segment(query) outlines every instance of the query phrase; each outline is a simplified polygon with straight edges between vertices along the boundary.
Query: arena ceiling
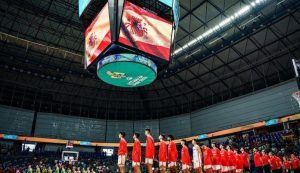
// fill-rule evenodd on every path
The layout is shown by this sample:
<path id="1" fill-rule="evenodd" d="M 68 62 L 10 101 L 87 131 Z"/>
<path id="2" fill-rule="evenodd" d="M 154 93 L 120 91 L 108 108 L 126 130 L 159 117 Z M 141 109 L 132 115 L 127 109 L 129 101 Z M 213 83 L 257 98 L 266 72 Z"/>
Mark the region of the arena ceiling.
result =
<path id="1" fill-rule="evenodd" d="M 291 64 L 291 59 L 300 57 L 300 0 L 265 0 L 261 6 L 253 9 L 246 15 L 235 20 L 228 26 L 217 30 L 201 41 L 197 41 L 193 47 L 186 47 L 185 45 L 206 32 L 245 6 L 251 4 L 252 0 L 180 0 L 180 23 L 176 39 L 175 50 L 185 47 L 181 53 L 174 55 L 168 68 L 158 74 L 158 79 L 151 85 L 132 89 L 115 87 L 106 84 L 98 79 L 93 70 L 89 71 L 84 70 L 82 61 L 84 44 L 84 31 L 78 17 L 77 0 L 1 0 L 0 9 L 1 18 L 0 23 L 0 103 L 2 104 L 40 111 L 107 119 L 154 119 L 186 113 L 233 98 L 253 92 L 293 78 L 294 76 Z"/>

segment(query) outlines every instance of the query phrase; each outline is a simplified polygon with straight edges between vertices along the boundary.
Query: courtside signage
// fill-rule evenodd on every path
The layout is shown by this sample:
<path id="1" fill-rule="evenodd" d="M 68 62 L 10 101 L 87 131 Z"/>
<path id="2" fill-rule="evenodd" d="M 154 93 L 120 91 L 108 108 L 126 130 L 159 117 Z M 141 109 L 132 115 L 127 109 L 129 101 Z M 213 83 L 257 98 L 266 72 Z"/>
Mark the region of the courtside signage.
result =
<path id="1" fill-rule="evenodd" d="M 279 119 L 270 119 L 272 120 L 265 121 L 265 126 L 267 126 L 274 125 L 279 123 Z"/>

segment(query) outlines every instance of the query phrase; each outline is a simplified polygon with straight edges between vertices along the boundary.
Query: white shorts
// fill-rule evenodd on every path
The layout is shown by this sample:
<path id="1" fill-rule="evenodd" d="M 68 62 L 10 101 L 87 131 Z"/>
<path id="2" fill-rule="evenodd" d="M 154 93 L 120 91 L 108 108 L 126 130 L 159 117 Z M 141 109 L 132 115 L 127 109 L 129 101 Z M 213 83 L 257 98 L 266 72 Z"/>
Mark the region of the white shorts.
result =
<path id="1" fill-rule="evenodd" d="M 228 172 L 229 171 L 229 167 L 227 166 L 221 166 L 221 171 L 224 172 Z"/>
<path id="2" fill-rule="evenodd" d="M 153 164 L 153 159 L 149 158 L 145 158 L 145 164 Z"/>
<path id="3" fill-rule="evenodd" d="M 201 162 L 197 160 L 194 160 L 193 163 L 193 168 L 196 169 L 201 167 Z"/>
<path id="4" fill-rule="evenodd" d="M 177 165 L 177 163 L 175 162 L 171 162 L 167 165 L 170 167 L 173 167 Z"/>
<path id="5" fill-rule="evenodd" d="M 238 173 L 243 171 L 243 169 L 236 169 L 236 172 Z"/>
<path id="6" fill-rule="evenodd" d="M 159 167 L 166 167 L 166 162 L 159 162 Z"/>
<path id="7" fill-rule="evenodd" d="M 139 166 L 140 166 L 140 162 L 136 162 L 132 161 L 132 167 Z"/>
<path id="8" fill-rule="evenodd" d="M 228 167 L 229 171 L 235 170 L 236 169 L 235 166 L 230 166 Z"/>
<path id="9" fill-rule="evenodd" d="M 212 168 L 212 165 L 204 165 L 204 170 Z"/>
<path id="10" fill-rule="evenodd" d="M 118 155 L 118 165 L 122 165 L 121 166 L 125 165 L 126 157 L 126 155 Z"/>
<path id="11" fill-rule="evenodd" d="M 221 170 L 221 165 L 212 165 L 212 169 L 215 170 Z"/>
<path id="12" fill-rule="evenodd" d="M 182 170 L 185 170 L 190 168 L 190 166 L 186 164 L 182 164 Z"/>

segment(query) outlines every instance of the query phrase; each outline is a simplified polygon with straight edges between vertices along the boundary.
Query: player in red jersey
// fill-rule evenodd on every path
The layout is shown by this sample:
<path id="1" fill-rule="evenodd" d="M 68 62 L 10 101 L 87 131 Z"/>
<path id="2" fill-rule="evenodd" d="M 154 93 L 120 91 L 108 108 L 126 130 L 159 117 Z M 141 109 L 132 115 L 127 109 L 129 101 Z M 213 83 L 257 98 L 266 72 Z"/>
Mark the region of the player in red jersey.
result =
<path id="1" fill-rule="evenodd" d="M 211 149 L 206 146 L 203 144 L 199 145 L 201 146 L 203 157 L 204 163 L 203 161 L 204 167 L 204 169 L 206 173 L 212 173 L 212 162 L 213 158 Z"/>
<path id="2" fill-rule="evenodd" d="M 270 172 L 269 157 L 265 152 L 266 151 L 262 150 L 262 155 L 261 155 L 263 166 L 264 172 L 267 173 L 265 172 Z"/>
<path id="3" fill-rule="evenodd" d="M 221 171 L 221 162 L 220 158 L 221 160 L 220 150 L 217 148 L 215 143 L 213 143 L 211 144 L 212 150 L 211 148 L 213 156 L 212 168 L 214 173 L 220 173 Z"/>
<path id="4" fill-rule="evenodd" d="M 291 157 L 292 169 L 294 172 L 295 173 L 300 173 L 300 162 L 299 158 L 296 158 L 298 157 L 293 154 L 291 154 Z"/>
<path id="5" fill-rule="evenodd" d="M 250 161 L 248 153 L 245 151 L 243 147 L 240 148 L 240 149 L 243 160 L 243 164 L 244 172 L 249 172 L 250 170 Z"/>
<path id="6" fill-rule="evenodd" d="M 286 157 L 283 157 L 283 173 L 290 173 L 291 171 L 291 165 L 289 161 Z"/>
<path id="7" fill-rule="evenodd" d="M 125 134 L 125 132 L 120 132 L 119 134 L 120 144 L 119 142 L 118 157 L 118 165 L 121 173 L 125 173 L 125 163 L 128 151 L 127 153 L 127 143 L 125 139 L 124 140 Z"/>
<path id="8" fill-rule="evenodd" d="M 202 171 L 202 153 L 200 148 L 198 144 L 197 143 L 196 139 L 194 139 L 192 140 L 193 148 L 193 166 L 195 173 L 201 173 Z"/>
<path id="9" fill-rule="evenodd" d="M 161 134 L 162 135 L 159 135 L 160 146 L 159 147 L 159 165 L 160 171 L 161 173 L 165 173 L 166 171 L 166 165 L 168 156 L 167 155 L 167 144 L 165 140 L 165 136 Z"/>
<path id="10" fill-rule="evenodd" d="M 139 173 L 141 172 L 140 170 L 141 154 L 141 145 L 139 139 L 138 139 L 140 135 L 139 133 L 134 133 L 133 137 L 134 141 L 134 143 L 132 151 L 132 166 L 134 170 L 135 173 Z"/>
<path id="11" fill-rule="evenodd" d="M 145 159 L 145 163 L 147 166 L 148 173 L 152 173 L 153 171 L 152 169 L 153 161 L 155 154 L 155 146 L 153 137 L 151 135 L 150 129 L 145 129 L 146 140 L 146 144 Z"/>
<path id="12" fill-rule="evenodd" d="M 221 172 L 224 173 L 228 172 L 229 170 L 228 155 L 226 150 L 225 149 L 223 144 L 220 144 L 220 148 L 221 162 Z"/>
<path id="13" fill-rule="evenodd" d="M 254 155 L 254 162 L 255 168 L 257 172 L 258 173 L 263 173 L 263 166 L 262 168 L 263 164 L 262 159 L 260 154 L 256 148 L 253 149 Z"/>
<path id="14" fill-rule="evenodd" d="M 169 143 L 168 148 L 168 157 L 170 172 L 172 173 L 176 172 L 176 170 L 178 154 L 177 148 L 175 143 L 174 140 L 173 142 L 174 138 L 172 135 L 168 135 L 167 140 L 168 138 Z"/>
<path id="15" fill-rule="evenodd" d="M 228 156 L 229 170 L 228 172 L 230 173 L 234 173 L 236 168 L 236 162 L 234 152 L 232 151 L 230 146 L 228 144 L 226 147 Z"/>
<path id="16" fill-rule="evenodd" d="M 242 154 L 238 154 L 238 150 L 236 148 L 234 151 L 236 163 L 236 173 L 243 173 L 243 161 Z"/>
<path id="17" fill-rule="evenodd" d="M 269 152 L 269 161 L 272 172 L 273 173 L 282 173 L 282 168 L 281 170 L 282 164 L 281 159 L 278 157 L 272 154 L 272 152 Z"/>
<path id="18" fill-rule="evenodd" d="M 189 150 L 186 144 L 186 140 L 181 140 L 182 149 L 181 152 L 181 157 L 182 167 L 183 173 L 189 173 L 190 171 L 190 163 L 191 165 Z"/>

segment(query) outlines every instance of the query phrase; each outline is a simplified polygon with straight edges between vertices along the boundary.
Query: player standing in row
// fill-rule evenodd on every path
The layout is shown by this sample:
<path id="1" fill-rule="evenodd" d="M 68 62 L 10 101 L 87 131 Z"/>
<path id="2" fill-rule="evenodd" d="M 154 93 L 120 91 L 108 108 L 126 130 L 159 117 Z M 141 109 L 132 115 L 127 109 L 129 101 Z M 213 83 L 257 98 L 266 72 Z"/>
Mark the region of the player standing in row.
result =
<path id="1" fill-rule="evenodd" d="M 152 168 L 153 162 L 153 160 L 155 156 L 155 145 L 153 137 L 151 135 L 150 129 L 145 129 L 146 141 L 146 148 L 145 159 L 145 163 L 147 166 L 148 173 L 152 173 L 153 172 Z"/>
<path id="2" fill-rule="evenodd" d="M 253 149 L 254 155 L 254 162 L 255 168 L 257 172 L 258 173 L 263 173 L 263 164 L 262 159 L 260 154 L 256 148 Z"/>
<path id="3" fill-rule="evenodd" d="M 212 163 L 213 157 L 212 152 L 210 148 L 203 144 L 200 144 L 202 150 L 204 163 L 203 162 L 204 166 L 204 169 L 206 173 L 210 173 L 214 172 L 212 170 Z"/>
<path id="4" fill-rule="evenodd" d="M 134 133 L 133 137 L 134 141 L 134 143 L 132 151 L 132 166 L 134 170 L 134 173 L 141 173 L 140 167 L 141 159 L 141 145 L 139 139 L 138 139 L 140 135 L 139 133 Z"/>
<path id="5" fill-rule="evenodd" d="M 250 163 L 249 154 L 245 151 L 243 147 L 241 148 L 240 149 L 243 160 L 243 163 L 244 173 L 246 173 L 250 172 Z"/>
<path id="6" fill-rule="evenodd" d="M 193 166 L 195 173 L 201 173 L 202 171 L 202 153 L 200 148 L 198 144 L 197 143 L 196 139 L 194 139 L 192 140 L 193 148 Z"/>
<path id="7" fill-rule="evenodd" d="M 221 172 L 224 173 L 229 171 L 229 165 L 227 151 L 225 149 L 223 144 L 221 144 L 220 147 L 221 163 Z"/>
<path id="8" fill-rule="evenodd" d="M 127 143 L 124 137 L 125 137 L 125 132 L 119 132 L 119 136 L 118 134 L 120 140 L 118 152 L 118 164 L 120 171 L 120 173 L 125 173 L 125 163 L 128 151 L 127 150 Z"/>
<path id="9" fill-rule="evenodd" d="M 229 169 L 228 173 L 235 173 L 236 171 L 235 172 L 236 168 L 236 164 L 235 155 L 233 151 L 232 151 L 230 146 L 228 144 L 227 147 L 226 146 L 229 162 Z"/>
<path id="10" fill-rule="evenodd" d="M 167 151 L 167 144 L 165 140 L 165 135 L 161 135 L 163 134 L 159 135 L 160 146 L 159 147 L 159 153 L 158 157 L 159 161 L 159 168 L 161 173 L 166 173 L 166 166 L 168 158 Z"/>
<path id="11" fill-rule="evenodd" d="M 178 154 L 177 148 L 175 143 L 174 140 L 173 142 L 174 138 L 172 135 L 168 135 L 167 140 L 169 141 L 168 150 L 168 158 L 169 164 L 168 166 L 170 170 L 170 173 L 175 173 L 176 171 L 177 162 Z"/>
<path id="12" fill-rule="evenodd" d="M 190 163 L 191 165 L 190 160 L 189 149 L 188 149 L 186 140 L 181 140 L 182 149 L 181 151 L 181 155 L 182 169 L 183 173 L 190 173 Z"/>
<path id="13" fill-rule="evenodd" d="M 216 146 L 216 144 L 214 143 L 211 144 L 212 150 L 211 148 L 213 157 L 212 168 L 214 173 L 221 173 L 221 164 L 220 157 L 221 159 L 220 151 Z"/>
<path id="14" fill-rule="evenodd" d="M 235 158 L 236 162 L 236 173 L 243 173 L 243 165 L 244 167 L 243 162 L 243 158 L 242 154 L 238 154 L 238 150 L 236 149 L 234 149 Z"/>

